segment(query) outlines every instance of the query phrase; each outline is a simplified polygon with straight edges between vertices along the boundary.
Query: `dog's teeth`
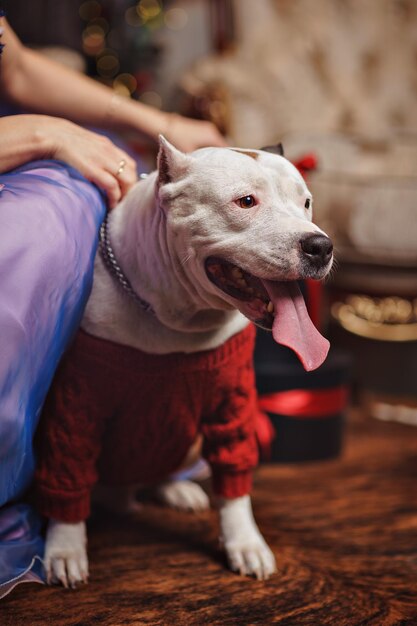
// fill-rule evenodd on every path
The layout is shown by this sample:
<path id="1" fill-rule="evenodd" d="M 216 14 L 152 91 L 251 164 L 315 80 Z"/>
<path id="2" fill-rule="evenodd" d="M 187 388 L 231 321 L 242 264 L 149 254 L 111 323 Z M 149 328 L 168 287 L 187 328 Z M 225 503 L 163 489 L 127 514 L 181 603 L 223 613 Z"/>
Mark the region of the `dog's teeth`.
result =
<path id="1" fill-rule="evenodd" d="M 267 310 L 269 313 L 273 313 L 274 309 L 274 305 L 273 305 L 272 301 L 269 301 L 267 308 Z"/>
<path id="2" fill-rule="evenodd" d="M 251 294 L 255 293 L 254 292 L 254 291 L 253 287 L 247 287 L 247 292 Z"/>
<path id="3" fill-rule="evenodd" d="M 238 280 L 237 278 L 237 282 L 239 286 L 247 288 L 245 287 L 247 287 L 247 283 L 246 282 L 243 278 L 239 278 Z"/>
<path id="4" fill-rule="evenodd" d="M 232 276 L 237 279 L 244 277 L 241 269 L 237 267 L 233 267 L 231 271 Z"/>

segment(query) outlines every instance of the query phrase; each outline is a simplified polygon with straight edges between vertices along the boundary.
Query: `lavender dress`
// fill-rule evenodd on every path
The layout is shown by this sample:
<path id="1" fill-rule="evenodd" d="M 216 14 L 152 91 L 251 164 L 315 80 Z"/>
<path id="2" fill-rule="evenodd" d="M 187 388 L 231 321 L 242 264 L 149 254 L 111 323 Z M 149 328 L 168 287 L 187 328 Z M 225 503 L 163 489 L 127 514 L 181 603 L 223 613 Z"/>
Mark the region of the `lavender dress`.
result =
<path id="1" fill-rule="evenodd" d="M 42 567 L 43 543 L 40 533 L 41 523 L 35 512 L 22 499 L 32 480 L 35 462 L 32 441 L 44 399 L 59 359 L 79 323 L 92 283 L 92 271 L 99 225 L 105 214 L 105 201 L 99 191 L 71 167 L 56 161 L 37 161 L 0 176 L 0 598 L 18 582 L 43 579 Z"/>

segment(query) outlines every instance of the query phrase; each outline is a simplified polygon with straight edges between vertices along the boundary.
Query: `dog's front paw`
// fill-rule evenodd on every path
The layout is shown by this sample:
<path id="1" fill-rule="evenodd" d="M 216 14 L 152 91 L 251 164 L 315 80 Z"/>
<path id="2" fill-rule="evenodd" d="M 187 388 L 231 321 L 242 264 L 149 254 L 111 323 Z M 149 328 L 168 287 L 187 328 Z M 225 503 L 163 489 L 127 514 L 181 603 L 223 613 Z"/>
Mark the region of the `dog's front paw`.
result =
<path id="1" fill-rule="evenodd" d="M 196 512 L 206 510 L 210 508 L 209 498 L 201 486 L 191 481 L 185 480 L 168 481 L 158 486 L 157 491 L 157 496 L 160 501 L 169 506 L 178 510 Z"/>
<path id="2" fill-rule="evenodd" d="M 219 510 L 221 533 L 221 542 L 225 550 L 230 568 L 242 575 L 249 575 L 254 576 L 259 580 L 266 579 L 276 571 L 275 557 L 262 536 L 254 520 L 249 495 L 233 499 L 222 499 L 219 503 Z"/>
<path id="3" fill-rule="evenodd" d="M 229 565 L 231 570 L 237 572 L 241 575 L 255 576 L 259 580 L 264 580 L 269 578 L 272 574 L 276 572 L 276 566 L 275 557 L 261 535 L 258 537 L 241 537 L 237 540 L 224 543 L 224 547 Z"/>
<path id="4" fill-rule="evenodd" d="M 47 529 L 44 562 L 48 584 L 61 584 L 65 587 L 75 588 L 78 582 L 88 583 L 88 561 L 86 549 L 86 528 L 84 522 L 72 524 L 62 523 L 54 520 L 50 520 Z"/>

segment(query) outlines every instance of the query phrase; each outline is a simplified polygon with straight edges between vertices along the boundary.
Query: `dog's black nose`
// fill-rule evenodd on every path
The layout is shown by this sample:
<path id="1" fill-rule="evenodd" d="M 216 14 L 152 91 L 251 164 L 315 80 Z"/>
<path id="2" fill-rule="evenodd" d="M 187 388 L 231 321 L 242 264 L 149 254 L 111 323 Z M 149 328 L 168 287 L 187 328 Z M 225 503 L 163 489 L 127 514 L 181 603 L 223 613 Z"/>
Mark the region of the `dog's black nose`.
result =
<path id="1" fill-rule="evenodd" d="M 318 265 L 325 265 L 330 261 L 333 250 L 333 245 L 331 239 L 322 234 L 311 234 L 304 237 L 300 240 L 301 249 L 308 258 L 311 261 Z"/>

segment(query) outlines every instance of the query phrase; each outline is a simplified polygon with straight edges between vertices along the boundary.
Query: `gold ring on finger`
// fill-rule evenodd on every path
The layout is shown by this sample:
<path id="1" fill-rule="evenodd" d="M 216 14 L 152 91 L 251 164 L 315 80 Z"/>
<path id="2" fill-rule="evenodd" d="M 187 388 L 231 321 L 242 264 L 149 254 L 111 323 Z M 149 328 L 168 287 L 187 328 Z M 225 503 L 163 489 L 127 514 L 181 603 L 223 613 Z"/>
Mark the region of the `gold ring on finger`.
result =
<path id="1" fill-rule="evenodd" d="M 117 175 L 118 175 L 122 174 L 125 168 L 126 164 L 126 160 L 122 159 L 119 163 L 118 168 L 116 174 Z"/>

